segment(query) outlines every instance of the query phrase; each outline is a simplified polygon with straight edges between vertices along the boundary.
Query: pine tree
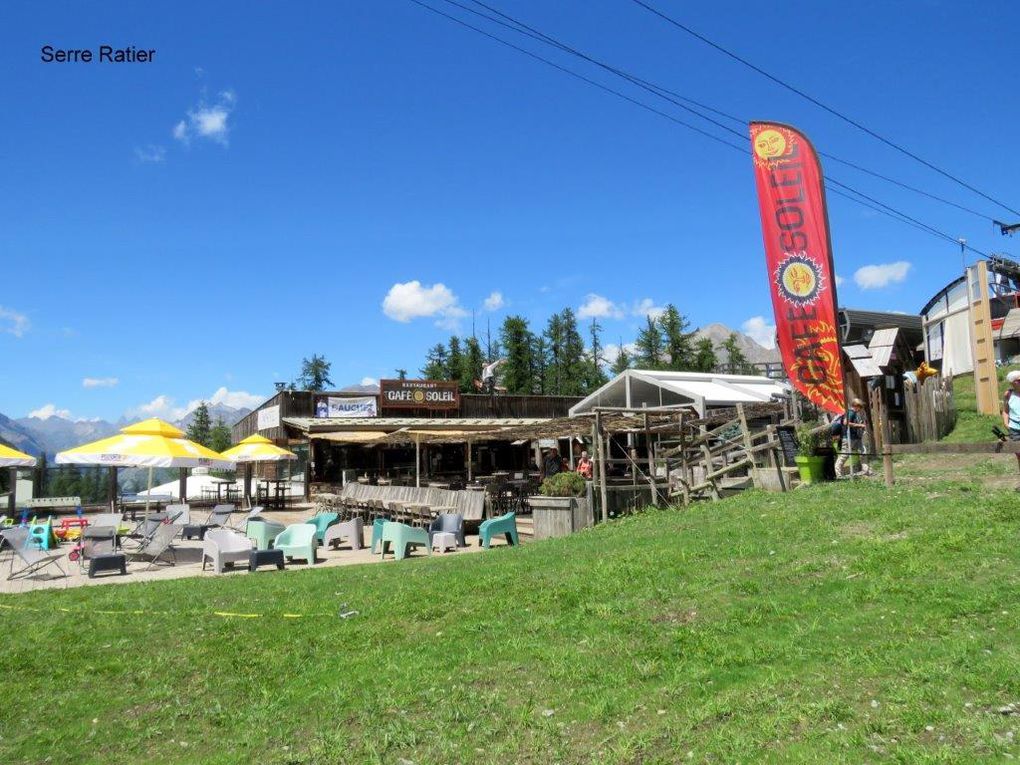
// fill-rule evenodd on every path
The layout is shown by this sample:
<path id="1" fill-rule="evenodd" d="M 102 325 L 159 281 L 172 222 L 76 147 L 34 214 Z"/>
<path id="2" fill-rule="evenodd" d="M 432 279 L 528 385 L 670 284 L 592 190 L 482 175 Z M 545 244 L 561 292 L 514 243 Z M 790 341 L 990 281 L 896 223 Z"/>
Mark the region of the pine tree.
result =
<path id="1" fill-rule="evenodd" d="M 466 339 L 460 381 L 461 392 L 474 392 L 474 380 L 481 380 L 482 369 L 485 363 L 484 356 L 480 344 L 476 337 L 472 336 Z"/>
<path id="2" fill-rule="evenodd" d="M 697 341 L 694 351 L 695 357 L 694 368 L 700 372 L 713 372 L 718 364 L 717 356 L 711 339 L 704 337 Z"/>
<path id="3" fill-rule="evenodd" d="M 670 370 L 690 370 L 695 364 L 694 356 L 690 334 L 686 332 L 690 323 L 677 309 L 673 304 L 668 304 L 658 322 L 661 329 L 664 342 L 664 365 Z"/>
<path id="4" fill-rule="evenodd" d="M 534 392 L 545 395 L 554 395 L 554 383 L 551 374 L 550 354 L 546 339 L 541 335 L 532 335 L 532 356 L 534 360 Z"/>
<path id="5" fill-rule="evenodd" d="M 446 346 L 440 343 L 431 348 L 427 354 L 425 366 L 420 370 L 424 379 L 431 380 L 443 380 L 448 379 L 448 356 Z"/>
<path id="6" fill-rule="evenodd" d="M 313 355 L 311 359 L 303 358 L 301 372 L 296 385 L 302 390 L 313 391 L 322 391 L 334 385 L 330 377 L 331 365 L 324 356 Z"/>
<path id="7" fill-rule="evenodd" d="M 745 374 L 753 372 L 753 368 L 749 363 L 746 357 L 738 346 L 738 339 L 736 333 L 731 333 L 726 341 L 722 344 L 722 348 L 726 353 L 726 360 L 730 373 L 737 374 Z"/>
<path id="8" fill-rule="evenodd" d="M 615 376 L 631 368 L 632 363 L 632 359 L 623 343 L 622 338 L 620 338 L 619 345 L 619 351 L 611 366 L 611 370 Z"/>
<path id="9" fill-rule="evenodd" d="M 210 432 L 210 442 L 209 446 L 213 451 L 222 452 L 230 447 L 232 440 L 232 435 L 231 428 L 226 424 L 222 418 L 218 418 L 216 423 L 212 428 Z"/>
<path id="10" fill-rule="evenodd" d="M 535 338 L 528 326 L 527 320 L 517 314 L 505 317 L 500 333 L 500 339 L 506 361 L 500 370 L 503 383 L 509 393 L 532 394 L 536 389 L 536 365 L 534 355 Z"/>
<path id="11" fill-rule="evenodd" d="M 191 423 L 187 429 L 186 435 L 188 439 L 207 447 L 210 445 L 210 441 L 212 425 L 207 405 L 203 400 L 195 410 Z"/>
<path id="12" fill-rule="evenodd" d="M 458 381 L 461 379 L 463 372 L 463 353 L 461 349 L 460 339 L 456 336 L 451 336 L 448 345 L 447 370 L 447 375 L 446 379 Z"/>
<path id="13" fill-rule="evenodd" d="M 584 372 L 583 376 L 584 382 L 582 395 L 587 395 L 605 383 L 608 379 L 603 368 L 605 362 L 603 349 L 600 338 L 601 327 L 593 316 L 589 329 L 591 343 L 584 360 Z"/>
<path id="14" fill-rule="evenodd" d="M 579 396 L 586 392 L 589 369 L 584 342 L 579 330 L 574 312 L 568 307 L 561 312 L 560 319 L 562 335 L 561 364 L 562 365 L 559 390 L 559 395 Z"/>
<path id="15" fill-rule="evenodd" d="M 637 362 L 638 367 L 642 369 L 655 370 L 662 368 L 664 359 L 664 342 L 662 333 L 658 323 L 650 316 L 646 316 L 646 327 L 640 330 L 635 342 Z"/>
<path id="16" fill-rule="evenodd" d="M 560 314 L 554 314 L 549 317 L 545 331 L 540 338 L 536 338 L 536 359 L 542 366 L 541 381 L 541 389 L 544 393 L 552 395 L 559 395 L 562 389 L 562 382 L 566 372 L 564 360 L 564 338 L 562 321 Z"/>

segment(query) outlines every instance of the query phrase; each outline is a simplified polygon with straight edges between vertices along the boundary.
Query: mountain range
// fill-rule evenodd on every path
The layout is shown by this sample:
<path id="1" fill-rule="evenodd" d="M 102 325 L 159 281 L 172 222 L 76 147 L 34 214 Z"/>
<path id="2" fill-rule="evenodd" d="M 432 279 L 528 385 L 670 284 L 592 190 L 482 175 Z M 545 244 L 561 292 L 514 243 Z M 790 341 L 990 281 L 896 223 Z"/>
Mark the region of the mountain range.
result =
<path id="1" fill-rule="evenodd" d="M 712 341 L 721 361 L 725 361 L 725 354 L 721 350 L 722 344 L 727 341 L 731 333 L 736 335 L 737 346 L 749 362 L 756 363 L 779 362 L 781 358 L 778 349 L 774 348 L 770 349 L 763 346 L 749 336 L 739 331 L 735 331 L 720 323 L 713 323 L 704 326 L 695 331 L 694 335 L 696 339 L 707 337 Z"/>
<path id="2" fill-rule="evenodd" d="M 0 414 L 0 438 L 23 452 L 37 456 L 45 452 L 50 460 L 58 452 L 86 443 L 113 435 L 131 421 L 123 419 L 113 422 L 100 419 L 90 420 L 73 420 L 57 416 L 51 416 L 46 418 L 30 417 L 15 419 Z M 220 403 L 207 405 L 213 425 L 221 418 L 228 425 L 232 425 L 250 412 L 248 408 L 236 408 Z M 185 431 L 194 420 L 195 409 L 172 424 Z"/>

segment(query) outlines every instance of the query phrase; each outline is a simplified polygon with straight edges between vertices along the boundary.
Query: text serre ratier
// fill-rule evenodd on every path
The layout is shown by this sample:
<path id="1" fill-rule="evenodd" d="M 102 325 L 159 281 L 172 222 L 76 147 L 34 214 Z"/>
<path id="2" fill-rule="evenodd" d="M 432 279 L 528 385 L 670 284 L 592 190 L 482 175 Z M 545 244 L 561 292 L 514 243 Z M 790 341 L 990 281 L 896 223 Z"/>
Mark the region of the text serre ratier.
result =
<path id="1" fill-rule="evenodd" d="M 99 46 L 97 52 L 90 49 L 69 49 L 57 48 L 51 45 L 43 45 L 40 50 L 40 58 L 43 63 L 149 63 L 153 61 L 156 53 L 156 49 L 142 49 L 131 46 L 119 48 L 104 44 Z"/>

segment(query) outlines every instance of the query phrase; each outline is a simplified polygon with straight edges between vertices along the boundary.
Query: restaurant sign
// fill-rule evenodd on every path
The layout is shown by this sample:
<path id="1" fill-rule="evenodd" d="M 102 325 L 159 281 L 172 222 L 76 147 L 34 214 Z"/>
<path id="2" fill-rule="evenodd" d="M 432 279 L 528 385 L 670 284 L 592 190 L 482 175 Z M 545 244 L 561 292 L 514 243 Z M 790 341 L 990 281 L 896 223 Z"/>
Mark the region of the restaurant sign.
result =
<path id="1" fill-rule="evenodd" d="M 417 409 L 450 410 L 459 408 L 460 399 L 459 384 L 454 381 L 409 380 L 380 380 L 380 398 L 382 407 L 392 409 Z"/>
<path id="2" fill-rule="evenodd" d="M 258 410 L 257 415 L 257 430 L 260 431 L 268 429 L 280 427 L 280 405 L 276 405 Z"/>
<path id="3" fill-rule="evenodd" d="M 378 416 L 376 396 L 351 397 L 335 397 L 331 396 L 318 398 L 316 402 L 315 418 L 339 418 L 374 417 Z"/>

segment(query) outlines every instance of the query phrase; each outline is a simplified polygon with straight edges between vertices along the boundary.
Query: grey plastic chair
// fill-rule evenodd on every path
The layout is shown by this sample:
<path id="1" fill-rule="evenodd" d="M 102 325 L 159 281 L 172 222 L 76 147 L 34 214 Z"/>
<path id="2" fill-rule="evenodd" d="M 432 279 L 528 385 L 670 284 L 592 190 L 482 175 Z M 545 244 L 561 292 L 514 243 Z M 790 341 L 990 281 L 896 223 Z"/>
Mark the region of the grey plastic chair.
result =
<path id="1" fill-rule="evenodd" d="M 248 562 L 250 553 L 254 548 L 254 542 L 236 531 L 226 528 L 208 530 L 203 541 L 202 566 L 204 572 L 207 561 L 211 561 L 215 572 L 222 573 L 226 563 L 234 563 L 240 561 Z"/>
<path id="2" fill-rule="evenodd" d="M 456 535 L 458 547 L 466 547 L 466 543 L 464 527 L 464 519 L 462 514 L 457 514 L 443 513 L 433 519 L 428 528 L 430 547 L 435 533 L 440 532 L 452 533 Z"/>
<path id="3" fill-rule="evenodd" d="M 324 532 L 323 547 L 328 547 L 339 544 L 343 540 L 348 540 L 352 550 L 359 550 L 363 548 L 363 532 L 364 522 L 359 516 L 329 527 Z"/>
<path id="4" fill-rule="evenodd" d="M 55 565 L 65 578 L 67 574 L 58 561 L 66 556 L 66 552 L 57 550 L 45 551 L 29 543 L 29 533 L 27 528 L 19 527 L 0 531 L 0 536 L 6 544 L 12 549 L 11 571 L 7 579 L 12 580 L 19 577 L 28 577 L 40 571 L 50 565 Z M 16 571 L 14 566 L 20 560 L 22 567 Z"/>

